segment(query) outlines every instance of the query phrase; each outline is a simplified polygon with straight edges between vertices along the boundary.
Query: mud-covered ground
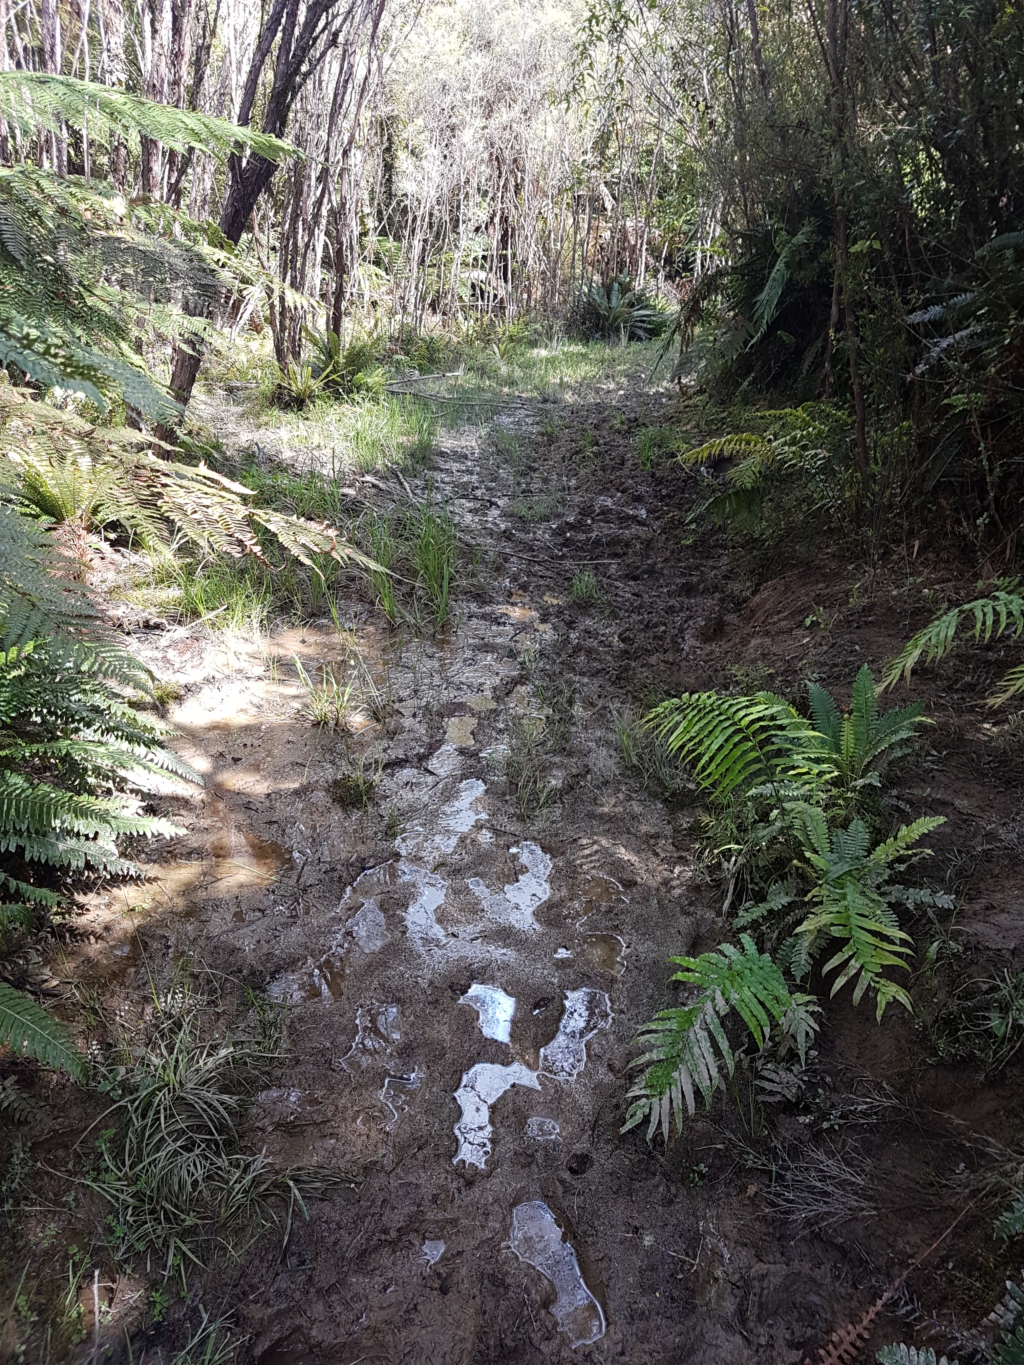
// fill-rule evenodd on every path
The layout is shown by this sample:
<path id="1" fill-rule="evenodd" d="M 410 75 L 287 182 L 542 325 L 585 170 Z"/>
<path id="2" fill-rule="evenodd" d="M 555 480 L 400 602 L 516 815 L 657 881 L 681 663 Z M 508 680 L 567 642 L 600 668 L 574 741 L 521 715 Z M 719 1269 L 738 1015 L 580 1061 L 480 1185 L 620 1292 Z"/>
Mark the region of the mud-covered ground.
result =
<path id="1" fill-rule="evenodd" d="M 598 392 L 574 406 L 520 405 L 484 430 L 448 433 L 433 468 L 409 482 L 448 502 L 464 545 L 453 624 L 435 637 L 389 628 L 363 594 L 340 604 L 341 624 L 277 630 L 259 649 L 185 629 L 137 631 L 133 647 L 183 694 L 171 712 L 179 751 L 206 776 L 206 792 L 165 800 L 189 832 L 160 849 L 147 881 L 92 896 L 54 976 L 92 988 L 108 1017 L 136 1001 L 181 958 L 266 993 L 284 1013 L 284 1056 L 246 1121 L 248 1142 L 278 1163 L 343 1171 L 347 1181 L 296 1217 L 286 1249 L 268 1235 L 206 1288 L 205 1302 L 232 1313 L 248 1357 L 269 1365 L 467 1365 L 551 1361 L 796 1365 L 911 1272 L 871 1324 L 868 1346 L 926 1331 L 930 1316 L 960 1332 L 980 1327 L 1013 1267 L 993 1241 L 986 1178 L 1007 1164 L 1021 1124 L 1018 1069 L 983 1080 L 976 1064 L 931 1066 L 927 1032 L 893 1007 L 879 1028 L 870 1009 L 833 1001 L 811 1078 L 798 1100 L 757 1108 L 724 1095 L 666 1149 L 622 1128 L 635 1029 L 671 999 L 669 956 L 711 948 L 729 933 L 713 868 L 700 859 L 688 791 L 669 797 L 622 765 L 616 721 L 659 695 L 709 686 L 797 692 L 812 674 L 843 697 L 862 661 L 877 666 L 932 611 L 925 593 L 955 578 L 940 565 L 885 558 L 872 575 L 816 552 L 766 570 L 688 522 L 697 481 L 674 464 L 640 468 L 632 438 L 640 425 L 693 421 L 675 395 Z M 910 813 L 946 815 L 929 875 L 958 894 L 957 961 L 995 972 L 1022 965 L 1020 735 L 980 703 L 999 660 L 983 653 L 914 679 L 934 721 L 918 766 L 902 775 L 896 795 Z M 368 682 L 358 732 L 320 730 L 305 717 L 293 660 L 343 673 L 358 653 Z M 164 1349 L 177 1319 L 153 1328 L 137 1283 L 111 1279 L 99 1343 L 119 1355 Z M 522 759 L 525 734 L 544 807 L 523 817 L 507 773 L 509 748 Z M 940 1006 L 942 983 L 921 969 L 914 985 L 925 1024 Z M 75 1114 L 39 1136 L 55 1164 L 74 1137 Z M 376 779 L 367 809 L 351 808 L 351 774 Z M 953 1233 L 913 1267 L 961 1213 Z"/>

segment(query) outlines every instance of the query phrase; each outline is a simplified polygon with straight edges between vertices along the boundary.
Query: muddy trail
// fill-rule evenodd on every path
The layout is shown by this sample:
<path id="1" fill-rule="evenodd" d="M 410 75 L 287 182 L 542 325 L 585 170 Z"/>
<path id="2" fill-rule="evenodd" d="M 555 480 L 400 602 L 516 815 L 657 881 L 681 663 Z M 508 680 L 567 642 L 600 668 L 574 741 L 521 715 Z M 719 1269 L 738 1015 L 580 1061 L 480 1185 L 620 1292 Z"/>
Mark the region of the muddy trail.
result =
<path id="1" fill-rule="evenodd" d="M 653 695 L 730 682 L 792 684 L 809 666 L 844 691 L 860 661 L 881 658 L 906 625 L 881 589 L 830 632 L 807 625 L 808 610 L 849 599 L 849 584 L 828 567 L 777 574 L 756 596 L 722 546 L 687 530 L 697 482 L 676 466 L 639 469 L 631 435 L 641 424 L 688 420 L 672 394 L 596 393 L 553 421 L 544 403 L 519 404 L 485 428 L 448 432 L 429 471 L 363 488 L 370 499 L 438 498 L 453 512 L 463 549 L 452 623 L 437 634 L 390 628 L 362 592 L 340 606 L 340 624 L 275 630 L 259 648 L 185 629 L 136 631 L 132 646 L 183 694 L 170 713 L 180 753 L 205 775 L 204 793 L 165 801 L 189 832 L 164 846 L 145 883 L 92 898 L 73 965 L 111 1009 L 127 1009 L 182 958 L 262 991 L 282 1008 L 284 1055 L 248 1117 L 247 1142 L 281 1166 L 328 1167 L 345 1181 L 295 1218 L 283 1258 L 279 1238 L 264 1238 L 205 1295 L 229 1309 L 260 1365 L 442 1365 L 554 1361 L 796 1363 L 872 1305 L 973 1198 L 979 1125 L 997 1142 L 1008 1134 L 1012 1077 L 982 1091 L 968 1075 L 923 1069 L 912 1023 L 833 1005 L 834 1031 L 818 1062 L 817 1095 L 759 1118 L 722 1099 L 666 1149 L 622 1128 L 636 1028 L 671 1001 L 669 956 L 710 948 L 729 933 L 717 885 L 699 859 L 688 791 L 669 799 L 622 768 L 615 719 Z M 883 1342 L 941 1306 L 976 1325 L 1000 1297 L 998 1270 L 982 1285 L 968 1268 L 992 1226 L 979 1209 L 887 1305 L 871 1329 Z M 310 723 L 295 659 L 313 679 L 358 676 L 356 719 L 342 730 Z M 1000 801 L 1010 819 L 1013 784 L 995 784 L 949 837 L 974 838 Z M 953 759 L 927 777 L 933 809 L 947 787 L 971 807 Z M 110 1343 L 133 1321 L 110 1291 Z"/>

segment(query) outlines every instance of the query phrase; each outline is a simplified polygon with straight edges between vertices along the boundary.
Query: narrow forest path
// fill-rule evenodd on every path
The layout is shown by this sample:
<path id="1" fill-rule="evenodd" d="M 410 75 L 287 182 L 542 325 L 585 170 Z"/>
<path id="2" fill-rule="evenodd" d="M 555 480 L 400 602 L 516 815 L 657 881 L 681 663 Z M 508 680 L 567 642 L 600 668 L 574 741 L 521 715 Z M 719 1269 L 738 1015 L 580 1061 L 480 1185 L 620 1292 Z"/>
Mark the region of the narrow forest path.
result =
<path id="1" fill-rule="evenodd" d="M 620 770 L 614 717 L 647 688 L 700 684 L 706 641 L 720 630 L 721 563 L 689 557 L 680 524 L 693 496 L 682 470 L 641 471 L 631 443 L 635 427 L 663 418 L 673 396 L 595 391 L 568 410 L 521 404 L 485 428 L 446 433 L 433 468 L 411 480 L 411 495 L 445 501 L 464 545 L 452 624 L 436 636 L 390 627 L 362 596 L 338 605 L 341 625 L 275 630 L 261 646 L 225 645 L 188 631 L 147 633 L 146 661 L 184 689 L 171 715 L 181 753 L 207 777 L 206 793 L 176 802 L 189 833 L 169 846 L 145 887 L 120 890 L 93 913 L 107 923 L 91 978 L 130 999 L 148 972 L 182 959 L 242 981 L 283 1006 L 285 1058 L 251 1114 L 250 1141 L 281 1165 L 327 1166 L 351 1179 L 295 1222 L 285 1259 L 271 1237 L 217 1288 L 263 1365 L 570 1361 L 706 1362 L 799 1361 L 803 1345 L 840 1320 L 851 1294 L 821 1243 L 781 1244 L 758 1196 L 759 1181 L 704 1119 L 667 1152 L 621 1132 L 635 1028 L 670 1001 L 668 957 L 704 946 L 715 919 L 715 891 L 698 875 L 686 809 L 667 807 Z M 310 724 L 293 660 L 311 677 L 356 678 L 362 718 L 351 733 Z M 360 485 L 371 499 L 409 496 L 396 479 Z M 112 920 L 126 894 L 142 907 L 133 932 Z M 589 568 L 594 579 L 574 601 L 572 579 Z M 362 810 L 360 777 L 376 783 Z M 718 1157 L 722 1179 L 702 1183 Z"/>

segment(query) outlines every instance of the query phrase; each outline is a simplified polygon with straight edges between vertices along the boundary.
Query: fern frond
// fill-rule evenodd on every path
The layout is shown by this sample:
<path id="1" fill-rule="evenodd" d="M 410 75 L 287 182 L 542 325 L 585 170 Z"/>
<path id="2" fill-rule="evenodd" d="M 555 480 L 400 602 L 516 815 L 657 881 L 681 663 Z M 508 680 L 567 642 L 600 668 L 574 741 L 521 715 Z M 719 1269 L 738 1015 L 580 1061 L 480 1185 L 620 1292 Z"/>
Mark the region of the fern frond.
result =
<path id="1" fill-rule="evenodd" d="M 1010 1208 L 997 1218 L 994 1225 L 994 1229 L 996 1236 L 1006 1239 L 1011 1239 L 1024 1233 L 1024 1193 L 1018 1194 Z"/>
<path id="2" fill-rule="evenodd" d="M 751 350 L 762 340 L 775 317 L 786 285 L 789 280 L 798 251 L 812 240 L 815 223 L 807 220 L 793 236 L 784 235 L 779 247 L 776 261 L 762 289 L 755 300 L 749 323 L 753 333 L 745 349 Z"/>
<path id="3" fill-rule="evenodd" d="M 937 1357 L 934 1349 L 927 1347 L 920 1349 L 901 1343 L 894 1343 L 878 1351 L 876 1358 L 880 1365 L 958 1365 L 957 1360 L 950 1360 L 947 1356 Z"/>
<path id="4" fill-rule="evenodd" d="M 735 433 L 715 439 L 681 454 L 677 457 L 679 463 L 688 468 L 702 465 L 719 460 L 748 455 L 752 452 L 764 453 L 769 448 L 765 438 L 754 433 Z"/>
<path id="5" fill-rule="evenodd" d="M 993 1365 L 1024 1365 L 1024 1326 L 1017 1326 L 1012 1330 L 1004 1333 L 999 1341 L 993 1346 L 992 1357 Z"/>
<path id="6" fill-rule="evenodd" d="M 846 877 L 835 884 L 828 883 L 810 891 L 808 899 L 817 901 L 820 907 L 806 918 L 796 931 L 813 942 L 820 934 L 843 940 L 843 946 L 824 964 L 823 973 L 839 970 L 830 992 L 833 997 L 848 981 L 856 979 L 852 1001 L 857 1004 L 870 986 L 876 997 L 876 1017 L 880 1020 L 887 1005 L 895 1000 L 912 1012 L 912 1003 L 906 990 L 883 976 L 883 969 L 894 966 L 908 969 L 907 956 L 912 952 L 912 940 L 898 925 L 886 902 L 876 893 L 852 877 Z"/>
<path id="7" fill-rule="evenodd" d="M 95 427 L 74 415 L 37 400 L 29 392 L 0 383 L 0 455 L 19 482 L 21 498 L 48 516 L 78 520 L 88 529 L 118 524 L 133 532 L 148 549 L 168 544 L 170 526 L 204 549 L 238 558 L 252 556 L 266 563 L 257 528 L 271 532 L 285 552 L 314 567 L 312 556 L 326 556 L 346 565 L 376 572 L 385 571 L 353 547 L 339 529 L 252 505 L 253 491 L 201 463 L 197 467 L 152 455 L 148 441 L 137 432 Z"/>
<path id="8" fill-rule="evenodd" d="M 622 1131 L 626 1131 L 649 1117 L 648 1140 L 660 1128 L 667 1143 L 672 1115 L 681 1130 L 684 1101 L 688 1115 L 695 1112 L 695 1090 L 699 1090 L 708 1107 L 721 1081 L 722 1067 L 731 1077 L 735 1067 L 735 1055 L 724 1028 L 724 1020 L 734 1010 L 760 1048 L 773 1025 L 794 1003 L 781 973 L 769 956 L 760 952 L 748 935 L 741 935 L 739 948 L 726 943 L 698 958 L 675 958 L 671 960 L 684 969 L 671 978 L 697 987 L 700 993 L 691 1006 L 662 1011 L 638 1032 L 637 1041 L 646 1049 L 633 1065 L 646 1069 L 627 1097 L 633 1100 Z"/>
<path id="9" fill-rule="evenodd" d="M 27 1055 L 55 1069 L 64 1070 L 79 1079 L 84 1078 L 85 1070 L 84 1062 L 62 1023 L 49 1014 L 29 996 L 0 981 L 0 1045 L 8 1044 L 15 1053 Z"/>
<path id="10" fill-rule="evenodd" d="M 1000 681 L 998 688 L 987 700 L 987 706 L 998 706 L 1021 695 L 1024 691 L 1024 665 L 1018 665 L 1005 673 Z"/>
<path id="11" fill-rule="evenodd" d="M 644 719 L 669 750 L 689 766 L 694 777 L 716 802 L 724 802 L 737 793 L 744 793 L 757 786 L 795 780 L 812 773 L 820 781 L 835 773 L 834 766 L 819 757 L 810 724 L 780 697 L 765 693 L 731 699 L 711 692 L 687 694 L 660 704 Z"/>
<path id="12" fill-rule="evenodd" d="M 298 153 L 294 147 L 279 139 L 207 114 L 149 101 L 115 88 L 66 76 L 24 70 L 0 71 L 0 114 L 30 137 L 40 128 L 59 132 L 62 122 L 81 128 L 86 122 L 92 138 L 112 132 L 142 134 L 180 152 L 191 148 L 221 157 L 244 146 L 270 162 Z"/>
<path id="13" fill-rule="evenodd" d="M 827 741 L 825 750 L 834 761 L 847 786 L 853 787 L 866 781 L 877 782 L 877 774 L 873 770 L 899 758 L 913 746 L 919 725 L 930 723 L 923 717 L 923 703 L 916 703 L 879 715 L 876 688 L 870 669 L 866 665 L 861 667 L 855 680 L 849 710 L 841 714 L 836 704 L 824 688 L 815 683 L 808 683 L 809 705 L 817 728 Z"/>
<path id="14" fill-rule="evenodd" d="M 14 1123 L 24 1123 L 34 1117 L 38 1111 L 38 1107 L 28 1095 L 22 1090 L 14 1076 L 8 1076 L 0 1085 L 0 1115 L 8 1116 Z"/>

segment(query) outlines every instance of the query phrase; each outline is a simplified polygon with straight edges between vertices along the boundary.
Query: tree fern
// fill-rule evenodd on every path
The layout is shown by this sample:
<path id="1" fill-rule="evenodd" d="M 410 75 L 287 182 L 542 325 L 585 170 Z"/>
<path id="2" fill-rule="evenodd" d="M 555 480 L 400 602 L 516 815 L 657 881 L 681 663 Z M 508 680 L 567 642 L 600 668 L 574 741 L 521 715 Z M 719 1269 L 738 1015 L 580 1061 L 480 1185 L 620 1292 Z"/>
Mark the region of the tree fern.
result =
<path id="1" fill-rule="evenodd" d="M 736 1058 L 725 1029 L 726 1018 L 734 1010 L 759 1047 L 763 1045 L 772 1026 L 794 1005 L 783 976 L 770 957 L 758 950 L 750 937 L 742 934 L 740 948 L 727 944 L 699 957 L 670 959 L 684 969 L 671 978 L 699 988 L 696 1000 L 686 1008 L 662 1010 L 653 1021 L 640 1030 L 637 1041 L 646 1049 L 633 1065 L 645 1068 L 642 1077 L 628 1094 L 633 1101 L 627 1115 L 624 1132 L 649 1117 L 648 1138 L 660 1128 L 667 1142 L 672 1115 L 681 1128 L 684 1102 L 689 1115 L 695 1111 L 695 1090 L 699 1090 L 708 1107 L 721 1080 L 722 1067 L 732 1076 Z"/>
<path id="2" fill-rule="evenodd" d="M 886 665 L 882 677 L 881 688 L 891 688 L 901 677 L 908 681 L 914 667 L 924 658 L 925 664 L 941 659 L 950 652 L 962 627 L 969 627 L 975 641 L 986 643 L 1009 632 L 1014 640 L 1024 632 L 1024 594 L 1015 580 L 1006 580 L 993 593 L 942 613 L 909 640 L 900 653 Z M 1024 667 L 1017 667 L 1005 675 L 998 690 L 988 701 L 995 706 L 1024 691 Z"/>
<path id="3" fill-rule="evenodd" d="M 81 393 L 102 408 L 109 394 L 120 394 L 129 405 L 161 421 L 176 415 L 177 407 L 140 364 L 135 341 L 143 319 L 151 326 L 160 317 L 159 306 L 170 302 L 203 304 L 184 310 L 192 314 L 208 312 L 209 302 L 238 274 L 236 257 L 209 242 L 209 233 L 168 207 L 128 204 L 112 187 L 59 177 L 23 164 L 0 169 L 0 364 L 16 369 L 44 388 L 59 387 Z M 91 139 L 108 132 L 138 132 L 180 151 L 191 148 L 223 155 L 246 146 L 275 161 L 289 150 L 283 142 L 205 115 L 149 102 L 121 91 L 57 75 L 11 71 L 0 73 L 0 115 L 30 136 L 42 129 L 87 123 Z"/>
<path id="4" fill-rule="evenodd" d="M 6 1044 L 16 1053 L 29 1056 L 48 1066 L 68 1072 L 77 1078 L 84 1077 L 84 1062 L 63 1025 L 27 995 L 0 981 L 0 1045 Z"/>

